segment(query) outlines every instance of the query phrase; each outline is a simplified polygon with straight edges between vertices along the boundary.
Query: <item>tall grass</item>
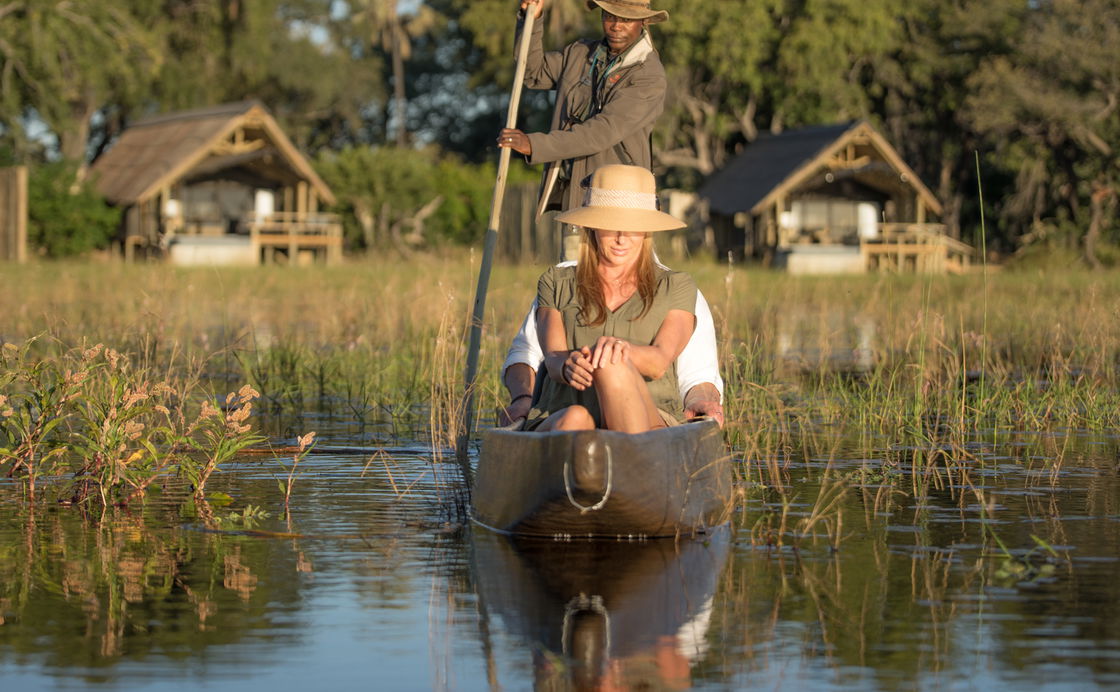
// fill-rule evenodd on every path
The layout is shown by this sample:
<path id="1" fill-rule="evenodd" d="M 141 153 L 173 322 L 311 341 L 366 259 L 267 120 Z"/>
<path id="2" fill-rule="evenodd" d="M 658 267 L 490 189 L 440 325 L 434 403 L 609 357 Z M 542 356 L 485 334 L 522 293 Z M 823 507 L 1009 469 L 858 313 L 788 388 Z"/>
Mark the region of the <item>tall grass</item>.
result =
<path id="1" fill-rule="evenodd" d="M 913 492 L 921 493 L 975 458 L 971 451 L 977 440 L 994 438 L 1008 431 L 1064 428 L 1115 429 L 1120 423 L 1120 323 L 1113 314 L 1120 303 L 1120 275 L 1081 272 L 1004 271 L 981 275 L 928 277 L 890 275 L 804 277 L 711 263 L 685 264 L 709 299 L 719 328 L 721 367 L 726 380 L 726 436 L 737 456 L 747 460 L 742 476 L 754 485 L 783 492 L 789 462 L 843 438 L 853 454 L 878 459 L 884 450 L 900 450 Z M 413 259 L 381 258 L 330 268 L 183 269 L 151 265 L 36 264 L 6 267 L 0 280 L 0 342 L 17 343 L 38 335 L 27 357 L 55 357 L 76 345 L 98 343 L 128 356 L 136 369 L 184 377 L 193 362 L 206 364 L 197 374 L 216 396 L 247 382 L 260 392 L 258 412 L 292 418 L 313 410 L 374 427 L 396 438 L 424 441 L 440 454 L 456 437 L 464 357 L 463 346 L 475 276 L 467 255 L 459 253 Z M 498 370 L 508 342 L 524 317 L 541 267 L 498 266 L 493 273 L 481 349 L 478 401 L 481 426 L 504 401 Z"/>

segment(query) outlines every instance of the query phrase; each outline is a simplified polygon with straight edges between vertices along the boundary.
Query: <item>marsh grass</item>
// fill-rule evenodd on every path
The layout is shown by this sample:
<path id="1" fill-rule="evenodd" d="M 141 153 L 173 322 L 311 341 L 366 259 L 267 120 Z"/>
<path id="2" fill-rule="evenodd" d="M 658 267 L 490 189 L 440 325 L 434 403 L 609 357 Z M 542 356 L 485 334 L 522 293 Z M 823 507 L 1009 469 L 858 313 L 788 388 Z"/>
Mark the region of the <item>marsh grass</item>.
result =
<path id="1" fill-rule="evenodd" d="M 218 403 L 199 396 L 196 369 L 181 377 L 166 377 L 149 369 L 135 367 L 128 356 L 99 344 L 86 348 L 59 349 L 55 356 L 38 353 L 41 339 L 31 339 L 21 344 L 3 344 L 0 360 L 0 472 L 20 480 L 33 504 L 41 482 L 47 480 L 60 501 L 70 504 L 124 504 L 147 491 L 153 483 L 175 477 L 189 482 L 197 498 L 203 498 L 207 481 L 218 468 L 244 448 L 262 440 L 247 423 L 257 394 L 248 384 Z"/>
<path id="2" fill-rule="evenodd" d="M 955 277 L 902 276 L 798 277 L 726 265 L 696 263 L 686 266 L 708 298 L 716 320 L 726 387 L 726 438 L 738 459 L 739 475 L 748 492 L 778 493 L 773 506 L 790 506 L 789 468 L 802 460 L 834 455 L 835 440 L 844 440 L 849 458 L 878 459 L 894 488 L 917 496 L 948 486 L 986 462 L 977 447 L 1017 431 L 1116 429 L 1120 423 L 1120 323 L 1114 316 L 1120 301 L 1120 277 L 1113 274 L 1005 272 Z M 467 325 L 475 278 L 466 254 L 448 254 L 403 261 L 388 257 L 330 268 L 180 269 L 158 266 L 40 264 L 6 268 L 0 286 L 1 341 L 18 344 L 41 334 L 29 347 L 28 358 L 57 358 L 76 344 L 103 343 L 163 379 L 196 377 L 214 391 L 227 391 L 247 382 L 261 394 L 257 414 L 297 417 L 308 411 L 326 411 L 361 425 L 386 426 L 395 440 L 418 440 L 432 448 L 433 472 L 445 472 L 444 458 L 458 434 Z M 498 266 L 491 279 L 475 402 L 486 413 L 505 403 L 498 372 L 508 342 L 524 317 L 542 267 Z M 826 536 L 841 533 L 833 518 L 809 511 Z M 787 517 L 784 540 L 802 540 L 811 533 Z M 1042 474 L 1056 482 L 1063 459 L 1059 448 Z M 859 491 L 862 478 L 847 476 L 834 481 Z M 835 505 L 828 493 L 812 501 L 817 510 Z M 37 451 L 27 459 L 40 466 L 53 463 Z M 451 490 L 463 480 L 447 477 L 440 483 Z M 493 423 L 490 415 L 482 415 L 479 427 Z M 67 396 L 56 387 L 49 396 Z"/>

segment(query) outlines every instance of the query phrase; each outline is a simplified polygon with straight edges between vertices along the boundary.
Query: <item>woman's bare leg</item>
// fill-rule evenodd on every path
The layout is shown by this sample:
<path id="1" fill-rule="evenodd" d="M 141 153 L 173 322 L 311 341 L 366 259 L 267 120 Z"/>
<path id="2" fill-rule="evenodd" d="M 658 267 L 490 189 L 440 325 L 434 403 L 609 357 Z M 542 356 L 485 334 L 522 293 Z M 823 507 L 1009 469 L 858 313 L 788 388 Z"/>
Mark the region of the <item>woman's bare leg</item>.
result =
<path id="1" fill-rule="evenodd" d="M 593 374 L 594 386 L 603 416 L 604 428 L 631 433 L 643 432 L 666 426 L 659 414 L 641 374 L 630 362 L 602 365 Z"/>
<path id="2" fill-rule="evenodd" d="M 560 410 L 547 417 L 536 429 L 541 432 L 555 430 L 586 430 L 595 428 L 595 422 L 590 413 L 585 407 L 578 405 L 573 405 Z"/>

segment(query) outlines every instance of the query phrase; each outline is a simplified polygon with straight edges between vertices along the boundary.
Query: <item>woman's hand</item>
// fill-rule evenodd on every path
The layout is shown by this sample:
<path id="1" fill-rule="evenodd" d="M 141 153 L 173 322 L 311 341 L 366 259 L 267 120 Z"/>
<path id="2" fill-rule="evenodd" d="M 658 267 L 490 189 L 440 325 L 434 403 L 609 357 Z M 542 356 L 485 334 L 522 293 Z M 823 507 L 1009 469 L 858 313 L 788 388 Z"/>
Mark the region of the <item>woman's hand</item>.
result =
<path id="1" fill-rule="evenodd" d="M 593 385 L 592 374 L 594 370 L 591 364 L 592 351 L 587 347 L 583 347 L 579 350 L 572 351 L 564 361 L 561 372 L 562 381 L 578 391 L 584 391 Z"/>
<path id="2" fill-rule="evenodd" d="M 608 365 L 629 362 L 631 344 L 626 341 L 612 336 L 602 336 L 597 339 L 591 359 L 592 370 Z"/>

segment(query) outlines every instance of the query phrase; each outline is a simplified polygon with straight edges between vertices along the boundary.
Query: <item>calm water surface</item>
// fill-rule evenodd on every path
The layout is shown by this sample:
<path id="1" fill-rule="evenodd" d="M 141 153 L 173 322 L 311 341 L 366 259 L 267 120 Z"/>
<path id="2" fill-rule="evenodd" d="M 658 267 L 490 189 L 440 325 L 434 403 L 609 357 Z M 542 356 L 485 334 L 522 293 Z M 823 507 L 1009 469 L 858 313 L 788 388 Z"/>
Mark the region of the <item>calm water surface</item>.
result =
<path id="1" fill-rule="evenodd" d="M 290 518 L 284 518 L 273 462 L 250 459 L 225 469 L 210 484 L 233 498 L 228 504 L 183 508 L 156 493 L 141 506 L 109 512 L 98 521 L 67 508 L 45 507 L 31 516 L 8 487 L 0 495 L 0 689 L 414 690 L 715 689 L 1073 689 L 1120 688 L 1120 442 L 1071 433 L 1057 436 L 1014 436 L 976 447 L 964 473 L 931 479 L 932 492 L 915 500 L 905 468 L 915 460 L 906 450 L 885 450 L 882 459 L 792 458 L 781 474 L 794 490 L 786 528 L 807 517 L 831 476 L 857 481 L 839 501 L 844 521 L 770 547 L 783 508 L 777 496 L 745 482 L 746 498 L 730 529 L 701 541 L 606 543 L 516 542 L 449 521 L 438 491 L 455 473 L 416 449 L 391 449 L 373 459 L 365 452 L 318 453 L 308 457 L 295 487 Z M 242 514 L 248 505 L 270 513 L 255 524 L 226 520 L 223 531 L 207 530 L 201 515 Z M 828 528 L 841 536 L 838 550 L 829 549 Z"/>

